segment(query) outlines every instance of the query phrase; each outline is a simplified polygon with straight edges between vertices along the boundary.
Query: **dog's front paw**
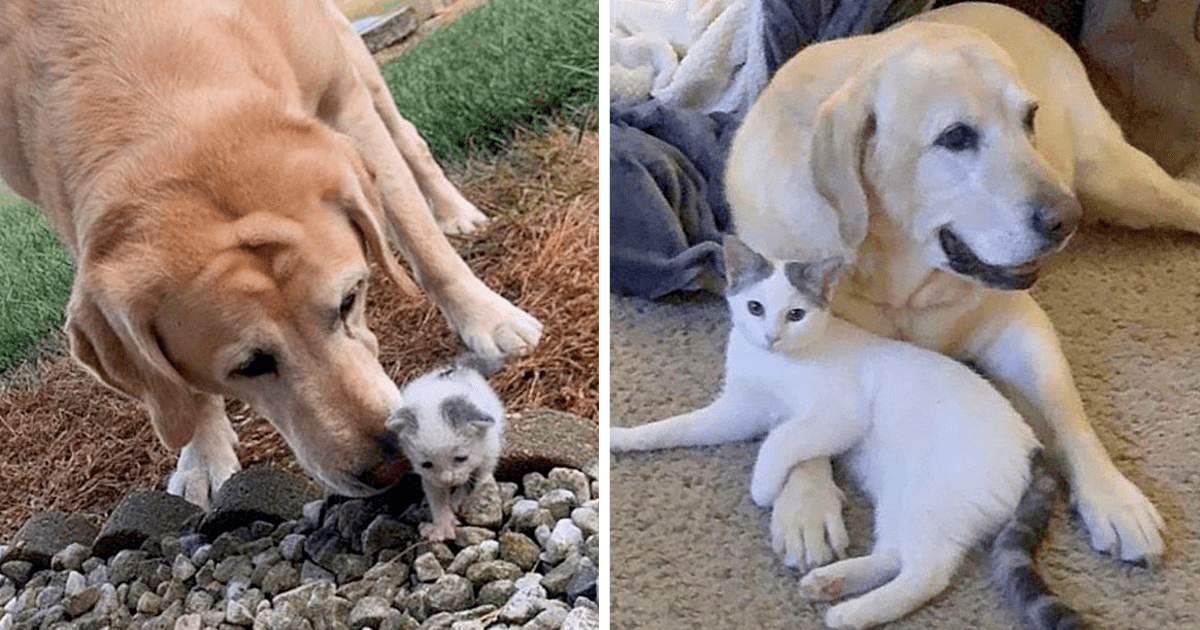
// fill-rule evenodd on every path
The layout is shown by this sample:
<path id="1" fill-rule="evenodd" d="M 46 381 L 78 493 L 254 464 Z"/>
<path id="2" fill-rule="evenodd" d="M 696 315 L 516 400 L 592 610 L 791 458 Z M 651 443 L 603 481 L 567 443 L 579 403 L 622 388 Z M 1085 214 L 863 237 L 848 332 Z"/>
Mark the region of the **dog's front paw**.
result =
<path id="1" fill-rule="evenodd" d="M 437 522 L 425 523 L 421 523 L 419 527 L 419 531 L 421 535 L 426 541 L 433 542 L 440 542 L 456 538 L 456 527 L 458 524 L 458 519 L 453 517 L 447 520 L 441 520 Z"/>
<path id="2" fill-rule="evenodd" d="M 809 569 L 827 564 L 835 558 L 844 556 L 849 541 L 842 515 L 842 493 L 829 478 L 818 481 L 792 475 L 775 500 L 771 517 L 772 546 L 776 553 L 783 556 L 785 566 Z"/>
<path id="3" fill-rule="evenodd" d="M 464 235 L 473 233 L 487 225 L 490 219 L 473 204 L 463 199 L 459 202 L 452 204 L 436 204 L 434 208 L 435 218 L 439 227 L 444 234 L 451 235 Z"/>
<path id="4" fill-rule="evenodd" d="M 185 447 L 181 453 L 178 466 L 169 479 L 167 489 L 169 493 L 182 497 L 186 500 L 206 510 L 210 507 L 212 499 L 223 484 L 241 468 L 237 458 L 211 458 L 197 457 Z"/>
<path id="5" fill-rule="evenodd" d="M 450 318 L 464 343 L 473 351 L 486 357 L 492 357 L 525 354 L 532 350 L 541 338 L 542 324 L 535 318 L 486 288 Z"/>
<path id="6" fill-rule="evenodd" d="M 1090 532 L 1092 547 L 1127 561 L 1139 561 L 1154 562 L 1163 554 L 1164 546 L 1160 531 L 1165 525 L 1158 512 L 1142 492 L 1113 466 L 1106 463 L 1104 469 L 1079 475 L 1074 488 L 1076 508 Z"/>

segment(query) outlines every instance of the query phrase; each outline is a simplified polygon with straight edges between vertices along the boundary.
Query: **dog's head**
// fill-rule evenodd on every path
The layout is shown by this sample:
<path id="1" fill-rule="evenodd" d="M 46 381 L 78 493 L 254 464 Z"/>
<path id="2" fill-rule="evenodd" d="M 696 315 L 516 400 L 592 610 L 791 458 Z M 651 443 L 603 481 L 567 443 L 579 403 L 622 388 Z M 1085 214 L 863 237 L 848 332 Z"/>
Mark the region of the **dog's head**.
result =
<path id="1" fill-rule="evenodd" d="M 393 435 L 385 427 L 386 418 L 401 405 L 399 390 L 377 362 L 378 346 L 364 315 L 371 260 L 405 290 L 416 290 L 392 257 L 385 234 L 387 219 L 371 177 L 346 139 L 316 124 L 276 122 L 237 138 L 224 138 L 167 166 L 168 174 L 144 174 L 152 180 L 144 189 L 117 196 L 85 235 L 67 323 L 74 355 L 103 382 L 146 403 L 159 438 L 175 450 L 191 441 L 200 398 L 217 395 L 241 398 L 273 422 L 305 468 L 334 491 L 351 495 L 366 495 L 394 483 L 406 468 Z"/>
<path id="2" fill-rule="evenodd" d="M 1046 257 L 1060 249 L 1075 231 L 1081 210 L 1068 185 L 1037 150 L 1039 121 L 1063 116 L 1063 111 L 1047 111 L 1055 105 L 1041 102 L 1022 84 L 1008 55 L 984 36 L 960 28 L 921 24 L 878 36 L 879 52 L 865 56 L 852 73 L 817 106 L 811 128 L 810 169 L 819 204 L 826 207 L 808 211 L 837 217 L 846 246 L 856 249 L 867 231 L 868 217 L 885 219 L 929 265 L 969 277 L 987 287 L 1022 290 L 1033 284 Z M 786 113 L 776 116 L 788 125 Z"/>

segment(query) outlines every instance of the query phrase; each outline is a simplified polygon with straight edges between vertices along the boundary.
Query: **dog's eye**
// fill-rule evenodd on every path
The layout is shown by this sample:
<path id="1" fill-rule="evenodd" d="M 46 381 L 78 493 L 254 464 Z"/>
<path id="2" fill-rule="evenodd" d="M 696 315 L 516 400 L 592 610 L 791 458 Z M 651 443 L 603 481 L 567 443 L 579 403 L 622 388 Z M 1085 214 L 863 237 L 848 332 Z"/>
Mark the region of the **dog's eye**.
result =
<path id="1" fill-rule="evenodd" d="M 978 148 L 979 139 L 978 132 L 971 126 L 961 123 L 956 123 L 941 133 L 935 141 L 934 145 L 942 147 L 954 152 L 960 152 L 970 150 L 974 150 Z"/>
<path id="2" fill-rule="evenodd" d="M 795 322 L 799 321 L 804 318 L 806 313 L 804 309 L 797 308 L 791 309 L 787 312 L 786 317 L 789 322 Z"/>
<path id="3" fill-rule="evenodd" d="M 1038 110 L 1038 104 L 1033 104 L 1028 109 L 1022 121 L 1022 123 L 1026 133 L 1031 134 L 1034 132 L 1035 117 Z"/>
<path id="4" fill-rule="evenodd" d="M 454 462 L 458 464 L 462 464 L 467 462 L 468 458 L 467 456 L 457 456 L 454 458 Z"/>
<path id="5" fill-rule="evenodd" d="M 248 359 L 232 371 L 233 376 L 252 378 L 264 375 L 277 373 L 277 364 L 275 358 L 271 355 L 261 351 L 255 351 Z"/>
<path id="6" fill-rule="evenodd" d="M 760 302 L 756 301 L 749 301 L 747 305 L 749 313 L 757 317 L 762 316 L 764 312 L 764 307 Z"/>
<path id="7" fill-rule="evenodd" d="M 344 297 L 339 307 L 339 315 L 342 320 L 346 319 L 352 310 L 356 302 L 357 295 L 357 291 L 354 291 Z"/>

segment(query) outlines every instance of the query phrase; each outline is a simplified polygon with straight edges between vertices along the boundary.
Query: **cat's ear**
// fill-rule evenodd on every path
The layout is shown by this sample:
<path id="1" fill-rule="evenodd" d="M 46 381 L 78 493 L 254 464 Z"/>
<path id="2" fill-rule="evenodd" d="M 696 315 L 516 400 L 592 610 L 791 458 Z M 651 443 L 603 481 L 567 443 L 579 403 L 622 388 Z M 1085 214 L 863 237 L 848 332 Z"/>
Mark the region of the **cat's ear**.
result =
<path id="1" fill-rule="evenodd" d="M 408 434 L 416 430 L 417 424 L 417 420 L 415 412 L 409 408 L 401 408 L 391 414 L 385 425 L 388 430 L 400 435 Z"/>
<path id="2" fill-rule="evenodd" d="M 480 435 L 495 424 L 495 419 L 482 411 L 469 400 L 462 396 L 452 396 L 443 401 L 441 408 L 441 412 L 445 420 L 456 432 L 471 435 Z"/>
<path id="3" fill-rule="evenodd" d="M 737 294 L 747 287 L 763 280 L 771 275 L 771 264 L 766 258 L 754 251 L 737 237 L 728 233 L 723 240 L 725 271 L 727 285 L 726 294 L 731 295 Z"/>
<path id="4" fill-rule="evenodd" d="M 785 274 L 789 281 L 796 289 L 812 298 L 821 305 L 827 305 L 831 298 L 832 292 L 844 263 L 844 259 L 838 255 L 817 262 L 809 263 L 789 262 L 785 264 Z"/>

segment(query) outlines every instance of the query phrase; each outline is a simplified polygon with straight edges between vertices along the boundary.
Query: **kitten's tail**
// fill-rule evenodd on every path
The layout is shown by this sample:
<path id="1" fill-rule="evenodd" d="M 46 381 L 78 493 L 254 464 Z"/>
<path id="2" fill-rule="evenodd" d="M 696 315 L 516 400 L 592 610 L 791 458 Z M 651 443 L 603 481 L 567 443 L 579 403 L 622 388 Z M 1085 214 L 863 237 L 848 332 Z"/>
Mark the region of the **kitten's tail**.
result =
<path id="1" fill-rule="evenodd" d="M 1030 484 L 1017 505 L 1013 518 L 1000 530 L 993 543 L 990 557 L 993 581 L 1012 605 L 1034 630 L 1085 630 L 1089 627 L 1078 614 L 1054 595 L 1034 569 L 1034 556 L 1045 535 L 1054 502 L 1058 493 L 1058 484 L 1040 448 L 1032 453 L 1030 460 Z"/>

